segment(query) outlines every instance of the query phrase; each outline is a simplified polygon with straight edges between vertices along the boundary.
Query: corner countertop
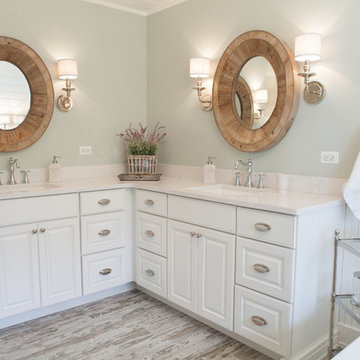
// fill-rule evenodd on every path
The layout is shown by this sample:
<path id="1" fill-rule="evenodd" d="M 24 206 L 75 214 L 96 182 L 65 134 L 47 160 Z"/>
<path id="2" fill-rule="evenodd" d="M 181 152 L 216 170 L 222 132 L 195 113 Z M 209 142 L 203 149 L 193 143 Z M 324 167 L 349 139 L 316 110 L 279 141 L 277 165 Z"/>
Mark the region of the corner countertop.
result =
<path id="1" fill-rule="evenodd" d="M 296 192 L 290 191 L 283 193 L 270 189 L 261 190 L 255 189 L 247 189 L 243 187 L 237 187 L 230 185 L 206 185 L 199 181 L 188 179 L 182 179 L 171 177 L 164 177 L 159 181 L 144 181 L 120 182 L 116 176 L 111 177 L 82 179 L 71 181 L 65 181 L 59 184 L 35 183 L 27 185 L 23 184 L 19 185 L 4 185 L 0 186 L 0 200 L 39 196 L 54 195 L 78 192 L 125 188 L 133 188 L 153 191 L 222 203 L 238 206 L 282 213 L 292 215 L 300 215 L 326 208 L 335 206 L 344 205 L 344 201 L 340 196 Z"/>

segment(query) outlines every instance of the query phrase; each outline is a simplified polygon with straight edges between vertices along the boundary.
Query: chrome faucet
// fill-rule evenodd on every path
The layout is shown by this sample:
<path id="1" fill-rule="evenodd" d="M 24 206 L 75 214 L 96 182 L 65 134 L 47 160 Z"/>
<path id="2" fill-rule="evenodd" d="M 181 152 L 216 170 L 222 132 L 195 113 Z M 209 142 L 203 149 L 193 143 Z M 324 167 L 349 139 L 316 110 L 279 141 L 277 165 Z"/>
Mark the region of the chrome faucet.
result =
<path id="1" fill-rule="evenodd" d="M 247 163 L 241 160 L 237 160 L 234 167 L 237 171 L 239 167 L 239 165 L 241 165 L 247 168 L 247 180 L 244 186 L 249 188 L 253 187 L 252 180 L 252 168 L 253 164 L 251 159 L 249 159 Z M 240 186 L 240 172 L 238 171 L 234 172 L 234 173 L 236 176 L 235 186 Z"/>
<path id="2" fill-rule="evenodd" d="M 17 168 L 21 167 L 20 166 L 18 159 L 13 159 L 15 158 L 10 157 L 9 162 L 10 177 L 9 178 L 9 184 L 16 184 L 15 175 L 15 167 Z"/>

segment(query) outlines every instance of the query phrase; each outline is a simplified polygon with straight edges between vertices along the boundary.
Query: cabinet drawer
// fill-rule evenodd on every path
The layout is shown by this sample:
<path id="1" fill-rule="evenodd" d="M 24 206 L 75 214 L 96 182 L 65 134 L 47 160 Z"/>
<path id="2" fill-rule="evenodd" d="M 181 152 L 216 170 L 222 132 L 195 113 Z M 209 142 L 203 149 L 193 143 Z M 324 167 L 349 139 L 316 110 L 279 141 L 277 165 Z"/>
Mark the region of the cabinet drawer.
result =
<path id="1" fill-rule="evenodd" d="M 144 249 L 155 253 L 162 256 L 166 257 L 167 253 L 166 240 L 167 224 L 167 220 L 161 217 L 156 216 L 142 213 L 138 212 L 136 216 L 136 232 L 137 246 Z"/>
<path id="2" fill-rule="evenodd" d="M 78 194 L 65 194 L 63 195 L 42 196 L 36 197 L 22 198 L 18 199 L 0 200 L 0 226 L 5 226 L 19 223 L 36 222 L 53 219 L 76 217 L 79 213 L 78 198 Z"/>
<path id="3" fill-rule="evenodd" d="M 123 210 L 124 206 L 124 197 L 125 189 L 116 189 L 112 190 L 108 190 L 81 193 L 80 196 L 81 214 L 92 214 Z"/>
<path id="4" fill-rule="evenodd" d="M 262 243 L 254 240 L 250 240 L 242 238 L 237 238 L 236 259 L 236 282 L 239 284 L 281 299 L 287 301 L 291 302 L 293 293 L 293 280 L 294 266 L 295 250 L 285 248 L 274 245 Z"/>
<path id="5" fill-rule="evenodd" d="M 136 208 L 137 210 L 149 213 L 166 217 L 167 215 L 167 195 L 165 194 L 142 190 L 136 190 Z"/>
<path id="6" fill-rule="evenodd" d="M 94 215 L 83 216 L 81 220 L 81 233 L 82 253 L 85 254 L 93 252 L 108 250 L 124 246 L 125 232 L 124 212 L 114 212 L 114 213 Z"/>
<path id="7" fill-rule="evenodd" d="M 82 256 L 83 282 L 83 289 L 84 295 L 111 288 L 125 283 L 126 281 L 125 271 L 126 261 L 126 254 L 125 249 L 119 249 L 96 254 Z"/>
<path id="8" fill-rule="evenodd" d="M 137 284 L 153 292 L 154 293 L 166 298 L 167 296 L 166 281 L 166 270 L 167 268 L 166 259 L 162 257 L 148 252 L 141 249 L 137 249 L 136 262 L 137 266 L 136 273 L 136 280 Z"/>
<path id="9" fill-rule="evenodd" d="M 235 233 L 236 210 L 235 206 L 228 205 L 206 201 L 176 196 L 168 196 L 168 217 L 174 219 L 184 221 L 190 223 L 228 232 Z"/>
<path id="10" fill-rule="evenodd" d="M 235 285 L 235 316 L 234 331 L 238 334 L 272 351 L 285 357 L 288 356 L 291 337 L 291 316 L 292 306 L 289 304 Z"/>
<path id="11" fill-rule="evenodd" d="M 268 242 L 294 248 L 295 246 L 296 222 L 296 218 L 293 216 L 269 212 L 238 207 L 237 210 L 237 234 L 242 236 L 249 237 Z"/>

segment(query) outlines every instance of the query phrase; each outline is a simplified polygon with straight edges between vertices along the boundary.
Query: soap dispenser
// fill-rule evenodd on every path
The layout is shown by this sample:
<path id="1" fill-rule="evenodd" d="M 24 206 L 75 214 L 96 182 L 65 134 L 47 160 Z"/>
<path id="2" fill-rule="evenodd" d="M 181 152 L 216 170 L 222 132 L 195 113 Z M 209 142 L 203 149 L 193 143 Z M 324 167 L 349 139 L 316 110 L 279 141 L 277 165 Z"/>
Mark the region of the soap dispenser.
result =
<path id="1" fill-rule="evenodd" d="M 62 157 L 58 156 L 53 156 L 52 164 L 51 162 L 49 165 L 49 182 L 52 183 L 57 183 L 61 182 L 61 166 L 58 162 L 57 159 Z"/>
<path id="2" fill-rule="evenodd" d="M 216 183 L 215 174 L 216 166 L 212 163 L 212 159 L 215 159 L 215 157 L 213 157 L 209 156 L 208 159 L 207 164 L 204 165 L 204 180 L 203 180 L 205 184 L 214 184 Z"/>

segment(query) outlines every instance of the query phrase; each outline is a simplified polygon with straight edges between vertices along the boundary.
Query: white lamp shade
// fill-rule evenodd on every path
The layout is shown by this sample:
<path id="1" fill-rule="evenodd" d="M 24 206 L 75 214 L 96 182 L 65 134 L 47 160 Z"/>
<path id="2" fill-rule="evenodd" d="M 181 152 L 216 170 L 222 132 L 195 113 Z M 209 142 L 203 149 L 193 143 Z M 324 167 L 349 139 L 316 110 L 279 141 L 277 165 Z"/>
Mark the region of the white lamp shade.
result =
<path id="1" fill-rule="evenodd" d="M 60 79 L 70 79 L 72 80 L 77 78 L 78 76 L 78 65 L 76 60 L 66 59 L 62 59 L 57 61 L 57 77 Z"/>
<path id="2" fill-rule="evenodd" d="M 192 77 L 199 78 L 197 77 L 204 78 L 209 77 L 210 60 L 206 58 L 191 58 L 190 61 L 190 77 Z"/>
<path id="3" fill-rule="evenodd" d="M 255 91 L 255 100 L 254 98 L 255 103 L 267 103 L 268 99 L 268 90 L 266 89 L 260 89 Z"/>
<path id="4" fill-rule="evenodd" d="M 308 60 L 311 61 L 315 61 L 320 59 L 321 45 L 321 35 L 317 33 L 307 33 L 299 36 L 295 38 L 295 61 L 304 61 Z"/>

